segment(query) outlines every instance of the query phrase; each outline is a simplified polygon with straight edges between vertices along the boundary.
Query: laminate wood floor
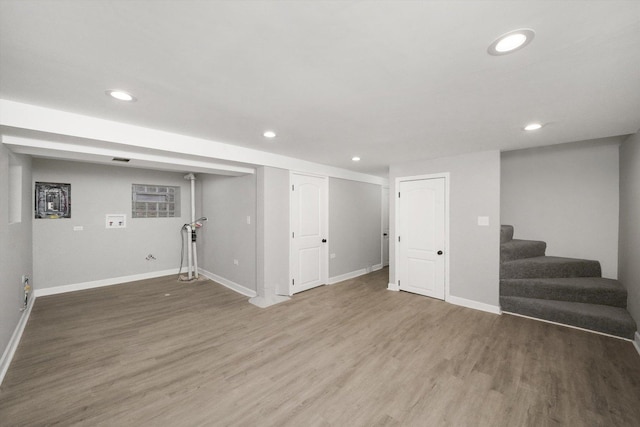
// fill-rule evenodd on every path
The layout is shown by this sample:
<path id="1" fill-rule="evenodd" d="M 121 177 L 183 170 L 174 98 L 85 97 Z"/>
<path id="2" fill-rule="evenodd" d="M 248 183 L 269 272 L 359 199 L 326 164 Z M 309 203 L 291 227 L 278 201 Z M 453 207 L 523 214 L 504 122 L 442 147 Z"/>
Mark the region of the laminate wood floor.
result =
<path id="1" fill-rule="evenodd" d="M 42 425 L 131 426 L 502 426 L 640 426 L 640 357 L 630 342 L 512 316 L 498 316 L 407 293 L 386 291 L 387 269 L 335 285 L 321 287 L 296 295 L 289 301 L 263 310 L 254 306 L 244 297 L 212 282 L 179 283 L 172 277 L 38 298 L 19 347 L 0 391 L 0 426 Z"/>

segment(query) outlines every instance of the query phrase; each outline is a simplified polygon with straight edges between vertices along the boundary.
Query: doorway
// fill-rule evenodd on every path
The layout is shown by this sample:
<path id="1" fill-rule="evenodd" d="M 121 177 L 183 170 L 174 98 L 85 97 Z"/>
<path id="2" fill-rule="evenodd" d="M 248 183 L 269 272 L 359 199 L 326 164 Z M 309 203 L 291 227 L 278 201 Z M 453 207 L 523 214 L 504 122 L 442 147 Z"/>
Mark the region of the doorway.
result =
<path id="1" fill-rule="evenodd" d="M 397 216 L 397 235 L 396 248 L 398 272 L 398 288 L 402 290 L 444 300 L 447 279 L 446 275 L 448 262 L 448 216 L 447 193 L 448 175 L 434 175 L 436 176 L 401 178 L 397 179 L 397 188 L 398 192 L 396 200 Z"/>
<path id="2" fill-rule="evenodd" d="M 291 173 L 291 199 L 290 210 L 291 226 L 291 272 L 290 295 L 310 289 L 327 283 L 328 277 L 328 248 L 327 244 L 328 216 L 328 181 L 326 177 L 322 177 L 295 173 Z"/>

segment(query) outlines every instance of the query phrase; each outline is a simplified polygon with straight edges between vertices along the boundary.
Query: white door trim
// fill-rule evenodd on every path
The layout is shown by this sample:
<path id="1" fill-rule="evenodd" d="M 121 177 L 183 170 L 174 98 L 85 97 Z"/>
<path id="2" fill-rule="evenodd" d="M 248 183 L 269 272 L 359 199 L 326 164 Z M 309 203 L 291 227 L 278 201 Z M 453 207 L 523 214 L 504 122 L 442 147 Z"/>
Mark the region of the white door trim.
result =
<path id="1" fill-rule="evenodd" d="M 449 274 L 450 270 L 450 244 L 449 231 L 450 209 L 449 205 L 450 195 L 450 172 L 422 175 L 401 177 L 397 177 L 395 181 L 394 208 L 395 217 L 394 232 L 394 247 L 395 273 L 394 282 L 398 289 L 400 261 L 400 249 L 397 240 L 400 227 L 400 223 L 399 212 L 400 210 L 398 194 L 401 182 L 421 180 L 444 178 L 445 186 L 445 208 L 445 216 L 444 220 L 445 232 L 445 247 L 444 251 L 445 261 L 445 272 L 444 276 L 445 286 L 445 302 L 450 300 Z"/>
<path id="2" fill-rule="evenodd" d="M 384 250 L 385 240 L 383 235 L 385 230 L 384 225 L 385 220 L 384 216 L 385 202 L 387 205 L 387 216 L 389 216 L 390 210 L 390 190 L 389 186 L 381 186 L 381 223 L 380 227 L 381 231 L 380 233 L 381 239 L 381 250 L 380 248 L 381 256 L 381 264 L 383 268 L 390 263 L 385 264 L 384 255 Z M 387 191 L 387 199 L 384 198 L 385 190 Z M 390 237 L 391 236 L 387 235 L 387 246 L 389 241 Z M 386 231 L 389 233 L 390 229 Z"/>
<path id="3" fill-rule="evenodd" d="M 324 259 L 323 266 L 321 272 L 321 279 L 324 285 L 328 284 L 329 272 L 329 246 L 330 242 L 329 229 L 329 213 L 328 209 L 329 201 L 329 193 L 328 176 L 296 171 L 291 170 L 289 176 L 289 212 L 291 212 L 292 206 L 292 202 L 291 191 L 293 183 L 293 175 L 299 175 L 308 176 L 322 179 L 325 198 L 323 209 L 324 211 L 324 219 L 322 225 L 324 229 L 327 242 L 328 243 L 323 245 L 321 253 Z M 289 296 L 293 296 L 293 286 L 292 282 L 293 278 L 293 243 L 288 246 L 290 250 L 289 257 Z M 291 239 L 293 230 L 291 224 L 292 222 L 290 217 L 289 226 L 289 239 Z"/>

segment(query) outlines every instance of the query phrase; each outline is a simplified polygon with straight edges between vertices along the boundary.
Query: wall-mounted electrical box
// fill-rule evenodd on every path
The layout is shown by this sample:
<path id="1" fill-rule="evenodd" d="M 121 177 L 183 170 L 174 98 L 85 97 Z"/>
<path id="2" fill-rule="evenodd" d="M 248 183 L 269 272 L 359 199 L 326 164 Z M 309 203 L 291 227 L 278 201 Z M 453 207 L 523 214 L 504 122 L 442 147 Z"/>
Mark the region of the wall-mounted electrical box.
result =
<path id="1" fill-rule="evenodd" d="M 106 229 L 121 228 L 126 228 L 126 215 L 124 214 L 107 214 L 106 217 Z"/>

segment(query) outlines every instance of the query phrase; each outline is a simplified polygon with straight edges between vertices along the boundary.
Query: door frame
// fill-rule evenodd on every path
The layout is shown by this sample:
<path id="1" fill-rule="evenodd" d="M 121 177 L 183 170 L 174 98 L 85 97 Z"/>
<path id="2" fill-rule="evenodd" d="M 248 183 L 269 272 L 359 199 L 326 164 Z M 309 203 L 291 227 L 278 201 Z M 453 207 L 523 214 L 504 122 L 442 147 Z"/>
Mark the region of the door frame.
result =
<path id="1" fill-rule="evenodd" d="M 444 206 L 445 214 L 444 223 L 445 231 L 444 235 L 445 239 L 444 246 L 445 266 L 444 279 L 445 297 L 444 302 L 450 299 L 449 279 L 450 267 L 450 237 L 449 233 L 450 211 L 449 205 L 450 195 L 450 172 L 443 172 L 441 173 L 400 177 L 395 178 L 395 188 L 394 188 L 396 195 L 400 190 L 400 182 L 413 181 L 444 178 L 444 199 L 445 197 Z M 401 290 L 398 281 L 400 265 L 400 247 L 396 244 L 400 228 L 400 207 L 399 198 L 394 195 L 394 212 L 395 216 L 394 221 L 394 252 L 395 274 L 394 281 L 396 290 Z"/>
<path id="2" fill-rule="evenodd" d="M 390 240 L 390 219 L 389 217 L 391 208 L 390 203 L 390 197 L 391 193 L 388 185 L 385 186 L 381 186 L 381 230 L 380 234 L 381 238 L 381 264 L 382 268 L 389 265 L 389 261 L 385 265 L 384 258 L 384 234 L 383 236 L 385 230 L 384 225 L 384 206 L 386 202 L 387 208 L 387 218 L 388 222 L 387 237 L 387 245 Z M 387 193 L 387 199 L 384 198 L 385 189 Z M 389 260 L 392 254 L 388 253 Z"/>
<path id="3" fill-rule="evenodd" d="M 320 286 L 328 284 L 329 270 L 329 246 L 330 242 L 329 229 L 329 193 L 328 176 L 290 170 L 289 173 L 289 243 L 289 281 L 288 285 L 289 291 L 289 296 L 293 296 L 293 287 L 292 283 L 293 277 L 293 255 L 294 246 L 291 242 L 293 230 L 291 213 L 292 209 L 292 197 L 293 175 L 300 175 L 323 179 L 323 189 L 325 198 L 322 208 L 324 215 L 324 219 L 322 225 L 327 243 L 322 246 L 321 254 L 324 259 L 323 267 L 320 273 L 323 284 Z"/>

